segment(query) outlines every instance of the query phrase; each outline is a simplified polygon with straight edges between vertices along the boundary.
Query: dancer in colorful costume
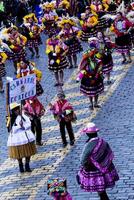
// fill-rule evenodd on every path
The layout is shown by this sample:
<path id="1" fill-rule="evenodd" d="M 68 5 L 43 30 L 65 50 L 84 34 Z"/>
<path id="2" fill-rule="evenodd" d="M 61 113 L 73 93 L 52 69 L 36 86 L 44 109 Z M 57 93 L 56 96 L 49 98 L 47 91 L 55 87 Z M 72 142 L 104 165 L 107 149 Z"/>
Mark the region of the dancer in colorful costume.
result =
<path id="1" fill-rule="evenodd" d="M 9 28 L 5 30 L 3 34 L 5 34 L 5 40 L 4 40 L 7 45 L 8 45 L 11 50 L 12 51 L 6 51 L 8 58 L 8 59 L 13 60 L 15 71 L 16 73 L 17 67 L 17 62 L 21 59 L 25 59 L 26 54 L 25 50 L 25 46 L 27 42 L 27 38 L 18 32 L 18 28 L 15 26 L 11 27 L 9 27 Z"/>
<path id="2" fill-rule="evenodd" d="M 83 41 L 88 41 L 88 38 L 95 36 L 96 36 L 97 32 L 96 25 L 98 24 L 98 20 L 97 16 L 91 13 L 90 7 L 87 7 L 85 13 L 82 14 L 81 17 L 82 20 L 80 21 L 82 26 L 82 30 L 81 39 Z"/>
<path id="3" fill-rule="evenodd" d="M 102 68 L 101 56 L 98 50 L 98 39 L 94 37 L 89 39 L 89 45 L 90 49 L 85 52 L 80 63 L 79 68 L 80 72 L 77 79 L 81 81 L 80 88 L 80 92 L 89 97 L 90 101 L 90 109 L 92 110 L 95 108 L 101 107 L 98 104 L 98 98 L 100 94 L 104 91 L 103 79 Z"/>
<path id="4" fill-rule="evenodd" d="M 127 18 L 123 16 L 121 12 L 118 12 L 117 15 L 116 19 L 114 21 L 112 29 L 114 31 L 116 35 L 115 41 L 116 45 L 116 50 L 120 53 L 122 54 L 123 59 L 122 64 L 126 63 L 126 62 L 132 63 L 130 62 L 132 62 L 130 53 L 131 45 L 131 41 L 129 33 L 129 31 L 132 27 L 133 25 Z M 128 57 L 128 61 L 127 61 L 127 57 Z"/>
<path id="5" fill-rule="evenodd" d="M 32 13 L 27 15 L 23 18 L 24 22 L 22 26 L 23 32 L 23 33 L 27 38 L 28 42 L 27 40 L 27 45 L 29 49 L 32 54 L 31 53 L 31 58 L 33 58 L 35 54 L 36 51 L 36 58 L 39 58 L 39 46 L 41 43 L 41 39 L 40 34 L 42 30 L 42 28 L 38 25 L 38 21 L 37 18 L 36 18 L 34 13 Z M 35 53 L 34 51 L 35 49 Z"/>
<path id="6" fill-rule="evenodd" d="M 63 41 L 68 47 L 68 57 L 70 65 L 70 68 L 75 67 L 77 67 L 77 54 L 81 52 L 83 50 L 79 39 L 81 33 L 79 29 L 76 27 L 76 23 L 72 20 L 74 19 L 68 18 L 64 18 L 59 22 L 58 26 L 62 29 L 60 33 L 59 34 L 60 37 Z"/>
<path id="7" fill-rule="evenodd" d="M 56 81 L 55 86 L 63 86 L 63 84 L 64 72 L 63 72 L 66 67 L 69 67 L 69 63 L 66 56 L 68 49 L 67 45 L 64 44 L 61 39 L 57 39 L 59 38 L 53 35 L 52 37 L 47 40 L 46 52 L 48 55 L 48 69 L 53 72 L 54 72 L 55 77 Z"/>
<path id="8" fill-rule="evenodd" d="M 43 11 L 44 13 L 42 18 L 42 22 L 44 26 L 44 33 L 49 36 L 52 34 L 57 35 L 57 34 L 59 31 L 57 25 L 58 16 L 55 10 L 55 6 L 53 2 L 49 3 L 50 2 L 47 2 L 43 4 Z"/>

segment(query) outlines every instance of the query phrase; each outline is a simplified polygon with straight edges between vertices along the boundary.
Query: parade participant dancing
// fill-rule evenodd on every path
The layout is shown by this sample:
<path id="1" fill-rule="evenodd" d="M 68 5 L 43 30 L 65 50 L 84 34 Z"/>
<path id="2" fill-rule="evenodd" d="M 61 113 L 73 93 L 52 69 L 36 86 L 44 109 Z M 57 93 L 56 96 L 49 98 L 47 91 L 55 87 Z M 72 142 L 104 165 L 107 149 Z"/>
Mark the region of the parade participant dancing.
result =
<path id="1" fill-rule="evenodd" d="M 126 62 L 130 63 L 132 62 L 130 53 L 131 45 L 131 41 L 129 33 L 129 30 L 133 25 L 127 18 L 123 16 L 121 12 L 118 12 L 117 15 L 116 19 L 114 20 L 113 27 L 112 26 L 114 33 L 115 31 L 116 36 L 115 40 L 116 46 L 117 51 L 122 54 L 123 59 L 122 64 L 126 63 Z M 128 56 L 128 60 L 127 62 L 127 58 Z"/>
<path id="2" fill-rule="evenodd" d="M 11 51 L 6 51 L 8 58 L 8 59 L 13 60 L 15 71 L 16 73 L 17 69 L 17 62 L 21 59 L 25 59 L 26 54 L 25 50 L 25 46 L 27 41 L 27 38 L 18 32 L 18 28 L 15 26 L 11 27 L 7 28 L 9 29 L 4 30 L 3 34 L 5 34 L 5 38 L 4 42 L 8 45 Z"/>
<path id="3" fill-rule="evenodd" d="M 109 198 L 106 192 L 107 187 L 108 188 L 112 188 L 115 186 L 115 182 L 119 180 L 119 176 L 118 175 L 115 167 L 113 163 L 114 154 L 113 153 L 108 143 L 103 139 L 99 137 L 98 136 L 98 132 L 99 130 L 94 123 L 89 123 L 86 128 L 82 129 L 82 133 L 87 135 L 88 136 L 88 140 L 87 140 L 82 152 L 81 159 L 81 164 L 80 169 L 78 173 L 77 178 L 78 183 L 83 190 L 87 192 L 98 192 L 98 194 L 100 198 L 100 200 L 109 200 Z"/>
<path id="4" fill-rule="evenodd" d="M 90 109 L 93 110 L 94 108 L 98 108 L 100 107 L 98 104 L 98 98 L 100 94 L 104 91 L 103 79 L 102 70 L 102 66 L 101 57 L 98 51 L 98 39 L 96 38 L 90 38 L 89 41 L 89 45 L 90 49 L 85 52 L 80 63 L 79 68 L 80 72 L 77 80 L 81 80 L 80 88 L 80 92 L 89 97 L 91 105 L 90 104 Z"/>
<path id="5" fill-rule="evenodd" d="M 38 22 L 37 18 L 36 18 L 34 13 L 32 13 L 27 15 L 23 18 L 24 22 L 22 26 L 22 30 L 24 35 L 26 36 L 28 41 L 27 40 L 27 45 L 29 49 L 32 54 L 31 53 L 31 58 L 33 58 L 35 54 L 36 51 L 36 58 L 37 58 L 41 57 L 39 55 L 39 47 L 38 47 L 41 43 L 41 39 L 40 34 L 42 30 L 40 26 L 39 26 L 37 22 Z M 35 49 L 35 53 L 34 51 Z"/>
<path id="6" fill-rule="evenodd" d="M 64 69 L 67 67 L 69 67 L 69 63 L 66 57 L 66 56 L 68 49 L 67 45 L 64 44 L 61 39 L 57 39 L 59 38 L 53 35 L 52 37 L 47 40 L 46 44 L 47 44 L 46 48 L 46 52 L 48 55 L 48 69 L 53 72 L 54 72 L 55 77 L 56 81 L 55 86 L 63 86 L 64 82 L 63 83 L 64 73 Z"/>
<path id="7" fill-rule="evenodd" d="M 97 32 L 96 26 L 98 23 L 98 21 L 97 16 L 91 13 L 90 7 L 87 7 L 85 13 L 81 14 L 82 31 L 81 38 L 79 38 L 83 41 L 88 41 L 88 38 L 95 36 L 96 36 Z"/>
<path id="8" fill-rule="evenodd" d="M 68 47 L 68 57 L 70 65 L 70 68 L 73 68 L 73 66 L 77 68 L 78 64 L 77 66 L 77 54 L 81 52 L 83 50 L 79 39 L 80 35 L 78 34 L 80 34 L 80 30 L 76 27 L 76 23 L 70 18 L 64 18 L 59 22 L 58 26 L 61 27 L 62 30 L 61 31 L 59 34 L 60 37 L 63 41 Z"/>
<path id="9" fill-rule="evenodd" d="M 103 6 L 101 1 L 99 0 L 93 0 L 91 3 L 90 8 L 92 13 L 98 17 L 98 21 L 97 28 L 101 30 L 103 30 L 107 28 L 109 24 L 108 25 L 108 20 L 104 18 L 101 17 L 106 14 L 106 12 Z"/>
<path id="10" fill-rule="evenodd" d="M 57 34 L 59 31 L 57 25 L 58 16 L 55 10 L 55 6 L 54 3 L 45 2 L 43 5 L 43 13 L 44 13 L 42 18 L 42 22 L 44 26 L 44 33 L 49 36 L 53 34 L 56 35 L 57 35 Z"/>
<path id="11" fill-rule="evenodd" d="M 31 170 L 29 165 L 30 159 L 30 157 L 36 153 L 35 141 L 35 137 L 31 130 L 31 123 L 28 117 L 22 112 L 22 114 L 21 115 L 20 105 L 16 103 L 14 103 L 10 105 L 11 113 L 11 118 L 10 122 L 7 126 L 10 133 L 8 139 L 7 145 L 9 148 L 9 157 L 13 159 L 17 159 L 19 164 L 19 169 L 22 174 L 24 171 L 29 172 L 33 171 Z M 25 171 L 24 169 L 23 162 L 22 158 L 25 158 Z"/>
<path id="12" fill-rule="evenodd" d="M 112 54 L 112 50 L 114 47 L 115 46 L 108 37 L 105 36 L 103 32 L 98 32 L 97 35 L 99 46 L 99 53 L 101 54 L 102 66 L 102 71 L 105 76 L 106 74 L 107 79 L 107 83 L 108 85 L 111 84 L 110 78 L 110 74 L 113 68 L 113 61 Z"/>
<path id="13" fill-rule="evenodd" d="M 73 108 L 69 102 L 65 99 L 65 94 L 63 92 L 59 92 L 57 95 L 58 99 L 52 106 L 51 102 L 49 105 L 50 107 L 51 112 L 52 111 L 55 118 L 59 123 L 60 131 L 63 144 L 63 147 L 66 147 L 67 145 L 66 135 L 65 131 L 65 127 L 67 129 L 70 141 L 70 145 L 74 145 L 75 138 L 74 135 L 72 125 L 72 121 L 74 121 L 76 120 L 76 116 L 74 114 Z"/>

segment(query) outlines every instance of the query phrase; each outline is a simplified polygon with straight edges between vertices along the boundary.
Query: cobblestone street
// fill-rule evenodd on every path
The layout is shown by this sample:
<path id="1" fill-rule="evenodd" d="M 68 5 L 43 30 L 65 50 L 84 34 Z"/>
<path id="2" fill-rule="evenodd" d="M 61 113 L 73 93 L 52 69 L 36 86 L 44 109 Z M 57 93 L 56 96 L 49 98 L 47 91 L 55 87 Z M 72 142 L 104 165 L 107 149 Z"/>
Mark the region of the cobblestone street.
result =
<path id="1" fill-rule="evenodd" d="M 65 69 L 65 83 L 63 89 L 67 97 L 73 106 L 75 110 L 78 119 L 76 123 L 73 124 L 76 140 L 75 144 L 73 147 L 68 144 L 66 148 L 63 148 L 59 131 L 58 123 L 53 117 L 48 108 L 48 102 L 53 102 L 56 97 L 57 90 L 54 86 L 54 77 L 47 68 L 47 58 L 43 44 L 40 49 L 41 57 L 35 60 L 37 67 L 43 71 L 43 76 L 42 83 L 44 90 L 44 94 L 40 99 L 44 106 L 45 104 L 46 113 L 42 120 L 44 145 L 40 147 L 37 147 L 38 153 L 32 158 L 31 163 L 32 172 L 21 174 L 19 173 L 17 161 L 10 160 L 8 157 L 7 140 L 8 134 L 5 123 L 6 109 L 5 94 L 0 94 L 0 176 L 0 200 L 51 200 L 52 198 L 47 195 L 47 181 L 49 177 L 53 178 L 58 176 L 67 178 L 68 189 L 74 200 L 97 200 L 99 199 L 96 193 L 88 193 L 81 190 L 76 182 L 76 175 L 79 168 L 82 149 L 86 140 L 86 136 L 81 136 L 80 131 L 89 121 L 93 121 L 101 129 L 99 133 L 111 146 L 115 154 L 114 164 L 115 164 L 119 173 L 120 179 L 113 189 L 108 190 L 110 200 L 134 200 L 134 157 L 133 155 L 134 147 L 133 143 L 134 139 L 134 86 L 134 70 L 133 63 L 124 65 L 121 64 L 122 59 L 119 54 L 115 53 L 113 54 L 114 60 L 114 68 L 111 79 L 112 83 L 109 87 L 105 83 L 105 91 L 100 98 L 99 101 L 101 108 L 90 112 L 89 105 L 89 99 L 80 94 L 79 87 L 79 83 L 76 83 L 76 79 L 77 69 Z M 14 71 L 10 72 L 13 68 L 12 63 L 8 62 L 7 67 L 7 72 L 8 76 L 13 76 Z M 132 51 L 132 58 L 134 61 L 134 54 Z M 79 55 L 79 62 L 81 58 Z"/>

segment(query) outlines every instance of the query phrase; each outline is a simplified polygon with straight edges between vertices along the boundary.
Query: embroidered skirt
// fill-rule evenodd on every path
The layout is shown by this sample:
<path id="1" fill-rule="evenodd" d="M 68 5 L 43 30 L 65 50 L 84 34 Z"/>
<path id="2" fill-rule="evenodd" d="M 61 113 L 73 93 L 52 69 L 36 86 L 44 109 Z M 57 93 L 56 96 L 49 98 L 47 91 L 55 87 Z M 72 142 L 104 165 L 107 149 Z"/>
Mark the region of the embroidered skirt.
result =
<path id="1" fill-rule="evenodd" d="M 115 37 L 116 49 L 119 53 L 128 53 L 131 48 L 131 41 L 130 36 L 131 35 L 127 34 L 116 38 Z"/>
<path id="2" fill-rule="evenodd" d="M 35 154 L 36 154 L 37 150 L 36 149 L 35 143 L 33 142 L 28 143 L 23 145 L 15 146 L 10 146 L 9 149 L 9 157 L 13 159 L 20 159 L 25 157 L 29 157 Z"/>
<path id="3" fill-rule="evenodd" d="M 97 33 L 97 30 L 94 28 L 86 30 L 84 30 L 82 31 L 81 38 L 79 38 L 83 41 L 87 42 L 88 40 L 88 38 L 92 37 L 96 37 Z"/>
<path id="4" fill-rule="evenodd" d="M 14 60 L 12 61 L 17 62 L 21 60 L 25 59 L 26 55 L 25 49 L 21 49 L 20 51 L 16 52 L 7 52 L 7 55 L 9 60 Z"/>
<path id="5" fill-rule="evenodd" d="M 93 97 L 100 94 L 104 91 L 104 87 L 103 80 L 102 78 L 97 79 L 99 80 L 93 81 L 95 80 L 91 81 L 88 77 L 83 77 L 81 81 L 80 90 L 80 92 L 87 96 L 92 97 Z"/>
<path id="6" fill-rule="evenodd" d="M 105 54 L 104 56 L 103 54 L 102 62 L 103 66 L 102 67 L 102 72 L 105 74 L 107 74 L 111 72 L 113 68 L 113 62 L 112 55 L 110 54 Z"/>
<path id="7" fill-rule="evenodd" d="M 49 59 L 48 69 L 51 71 L 56 72 L 63 70 L 69 66 L 69 63 L 65 55 L 63 56 L 60 57 L 60 62 L 58 65 L 57 63 L 49 64 L 51 63 L 51 59 Z"/>
<path id="8" fill-rule="evenodd" d="M 76 178 L 80 179 L 78 181 L 82 189 L 84 189 L 84 191 L 93 192 L 101 192 L 106 190 L 106 188 L 109 188 L 114 187 L 115 183 L 115 182 L 119 180 L 119 177 L 117 172 L 113 163 L 110 166 L 108 171 L 104 174 L 97 170 L 95 171 L 86 171 L 82 166 L 80 169 L 78 173 L 78 177 Z"/>
<path id="9" fill-rule="evenodd" d="M 37 48 L 38 47 L 40 43 L 39 42 L 39 38 L 34 38 L 36 39 L 29 39 L 27 42 L 27 46 L 30 48 Z"/>
<path id="10" fill-rule="evenodd" d="M 77 55 L 75 54 L 82 52 L 80 51 L 84 51 L 83 50 L 82 46 L 79 40 L 75 37 L 74 38 L 66 40 L 65 43 L 69 48 L 68 51 L 67 55 L 68 53 L 69 57 L 71 55 Z"/>
<path id="11" fill-rule="evenodd" d="M 51 21 L 49 22 L 50 21 L 44 23 L 45 26 L 44 33 L 45 34 L 49 36 L 53 35 L 57 35 L 59 31 L 60 31 L 55 22 L 56 21 Z"/>
<path id="12" fill-rule="evenodd" d="M 5 76 L 6 74 L 5 65 L 4 64 L 0 64 L 0 78 Z"/>

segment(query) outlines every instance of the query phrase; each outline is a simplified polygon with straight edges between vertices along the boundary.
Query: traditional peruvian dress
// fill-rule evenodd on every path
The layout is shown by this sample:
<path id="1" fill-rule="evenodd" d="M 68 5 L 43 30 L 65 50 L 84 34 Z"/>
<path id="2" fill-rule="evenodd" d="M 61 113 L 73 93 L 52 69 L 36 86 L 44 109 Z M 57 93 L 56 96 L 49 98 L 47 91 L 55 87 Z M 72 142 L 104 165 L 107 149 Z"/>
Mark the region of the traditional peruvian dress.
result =
<path id="1" fill-rule="evenodd" d="M 36 152 L 35 141 L 35 137 L 31 130 L 31 122 L 29 118 L 23 113 L 22 116 L 18 115 L 16 119 L 15 119 L 11 129 L 10 132 L 8 139 L 7 145 L 9 148 L 9 157 L 13 159 L 20 159 L 24 157 L 29 157 L 35 154 Z M 21 127 L 20 123 L 23 122 L 23 127 Z"/>
<path id="2" fill-rule="evenodd" d="M 18 32 L 15 34 L 9 34 L 9 37 L 7 41 L 6 42 L 11 50 L 11 52 L 9 51 L 6 52 L 8 57 L 8 59 L 13 60 L 13 62 L 17 62 L 22 59 L 25 59 L 26 54 L 25 50 L 25 46 L 27 41 L 27 38 L 19 33 Z"/>
<path id="3" fill-rule="evenodd" d="M 84 56 L 80 64 L 80 67 L 81 71 L 79 75 L 79 76 L 81 80 L 80 88 L 80 92 L 87 96 L 92 97 L 93 97 L 100 94 L 104 91 L 103 79 L 102 72 L 102 65 L 101 60 L 96 57 L 96 54 L 91 60 L 90 53 L 91 52 L 87 52 Z"/>
<path id="4" fill-rule="evenodd" d="M 101 56 L 102 64 L 102 71 L 104 74 L 108 74 L 112 71 L 113 67 L 113 61 L 112 54 L 112 50 L 114 46 L 114 45 L 110 40 L 109 38 L 105 37 L 105 38 L 101 40 L 100 38 L 99 41 L 99 48 Z"/>
<path id="5" fill-rule="evenodd" d="M 70 65 L 69 64 L 69 63 L 66 57 L 66 53 L 68 48 L 67 47 L 62 41 L 60 41 L 57 39 L 51 40 L 53 39 L 48 39 L 47 41 L 47 45 L 46 52 L 48 55 L 48 68 L 50 71 L 57 72 L 63 70 Z"/>
<path id="6" fill-rule="evenodd" d="M 119 179 L 117 172 L 113 163 L 113 160 L 114 156 L 112 151 L 108 143 L 106 142 L 101 138 L 96 137 L 91 139 L 85 144 L 82 155 L 81 156 L 81 166 L 77 176 L 78 182 L 83 190 L 85 191 L 92 192 L 102 192 L 106 190 L 108 188 L 114 187 L 116 181 L 120 180 Z"/>
<path id="7" fill-rule="evenodd" d="M 45 11 L 45 13 L 42 19 L 42 22 L 44 26 L 44 33 L 49 36 L 52 35 L 58 35 L 56 34 L 60 31 L 59 30 L 57 26 L 56 19 L 57 21 L 58 17 L 57 13 L 53 10 L 54 11 L 48 11 L 50 12 Z"/>
<path id="8" fill-rule="evenodd" d="M 41 28 L 37 25 L 39 24 L 33 23 L 26 23 L 28 24 L 24 24 L 25 28 L 25 33 L 27 37 L 28 41 L 27 40 L 27 45 L 28 47 L 33 49 L 34 48 L 39 48 L 37 47 L 41 44 L 40 39 Z"/>
<path id="9" fill-rule="evenodd" d="M 127 33 L 128 29 L 133 26 L 132 25 L 132 24 L 127 18 L 123 17 L 121 18 L 123 19 L 117 20 L 116 18 L 113 24 L 114 31 L 116 35 L 115 41 L 116 45 L 116 50 L 121 53 L 128 53 L 131 48 L 131 41 L 129 33 Z"/>
<path id="10" fill-rule="evenodd" d="M 69 56 L 76 55 L 76 54 L 81 52 L 83 49 L 79 39 L 78 40 L 78 35 L 77 37 L 79 30 L 77 27 L 72 26 L 70 29 L 67 29 L 63 28 L 63 29 L 59 34 L 61 38 L 62 38 L 64 42 L 68 47 L 68 53 L 67 53 Z"/>
<path id="11" fill-rule="evenodd" d="M 82 32 L 80 39 L 83 41 L 88 41 L 88 38 L 95 36 L 96 36 L 97 32 L 96 26 L 98 23 L 97 17 L 95 15 L 91 14 L 90 13 L 88 19 L 87 19 L 84 21 L 83 19 Z"/>
<path id="12" fill-rule="evenodd" d="M 90 6 L 91 10 L 94 15 L 98 16 L 98 21 L 97 28 L 101 30 L 102 29 L 107 28 L 109 24 L 108 25 L 108 20 L 104 18 L 101 17 L 104 15 L 105 15 L 106 11 L 103 10 L 103 7 L 100 1 L 99 0 L 96 4 L 96 2 L 92 2 Z"/>

